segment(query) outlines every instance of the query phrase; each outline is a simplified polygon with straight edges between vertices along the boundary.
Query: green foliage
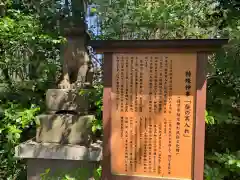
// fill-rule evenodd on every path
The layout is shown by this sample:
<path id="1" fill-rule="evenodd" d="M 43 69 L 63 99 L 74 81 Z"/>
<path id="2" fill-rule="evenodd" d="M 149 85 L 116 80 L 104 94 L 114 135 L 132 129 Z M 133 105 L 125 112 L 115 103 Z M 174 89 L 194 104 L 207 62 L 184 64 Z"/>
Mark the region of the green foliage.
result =
<path id="1" fill-rule="evenodd" d="M 205 122 L 209 125 L 215 124 L 215 120 L 213 116 L 209 115 L 209 112 L 205 111 Z"/>
<path id="2" fill-rule="evenodd" d="M 102 130 L 102 108 L 103 104 L 102 100 L 103 90 L 103 86 L 101 85 L 97 85 L 92 88 L 93 89 L 80 90 L 79 94 L 87 96 L 89 100 L 90 105 L 91 103 L 90 113 L 94 113 L 95 117 L 95 119 L 92 123 L 92 132 L 94 133 L 103 131 Z"/>
<path id="3" fill-rule="evenodd" d="M 216 152 L 212 155 L 207 155 L 205 158 L 207 162 L 205 165 L 205 174 L 206 180 L 223 180 L 228 177 L 230 177 L 237 180 L 240 176 L 240 156 L 235 153 L 234 154 L 232 153 L 226 152 L 228 153 L 218 153 Z"/>
<path id="4" fill-rule="evenodd" d="M 16 88 L 16 83 L 20 81 L 24 81 L 24 83 L 28 88 L 39 89 L 45 89 L 47 81 L 55 81 L 55 77 L 56 73 L 59 69 L 60 62 L 59 49 L 59 45 L 63 43 L 64 39 L 60 37 L 57 29 L 52 29 L 57 26 L 52 26 L 51 29 L 52 33 L 50 33 L 43 23 L 43 16 L 49 15 L 50 9 L 45 9 L 45 14 L 41 11 L 43 14 L 39 13 L 35 6 L 31 5 L 31 3 L 27 4 L 23 1 L 9 1 L 8 10 L 7 8 L 6 16 L 0 19 L 0 44 L 2 48 L 0 50 L 0 66 L 3 71 L 2 77 L 12 88 Z M 18 83 L 19 86 L 23 86 L 22 83 Z M 41 4 L 43 7 L 45 4 Z"/>
<path id="5" fill-rule="evenodd" d="M 111 39 L 156 39 L 189 38 L 211 38 L 219 36 L 219 30 L 214 26 L 217 21 L 209 21 L 205 14 L 213 13 L 217 4 L 215 0 L 200 1 L 186 0 L 161 1 L 157 0 L 150 1 L 138 0 L 127 0 L 103 1 L 95 0 L 94 3 L 98 4 L 96 13 L 100 16 L 102 32 L 98 38 Z"/>
<path id="6" fill-rule="evenodd" d="M 41 14 L 30 2 L 26 5 L 26 1 L 14 1 L 10 0 L 4 2 L 7 8 L 6 15 L 0 18 L 0 103 L 0 110 L 0 160 L 1 164 L 0 171 L 0 179 L 17 180 L 26 179 L 25 165 L 24 160 L 17 160 L 14 156 L 14 149 L 19 143 L 30 139 L 35 136 L 35 117 L 39 112 L 44 110 L 45 106 L 44 99 L 46 89 L 52 86 L 60 67 L 60 62 L 59 45 L 64 43 L 64 39 L 58 35 L 57 28 L 52 28 L 53 33 L 49 33 L 46 26 L 47 22 L 43 23 L 45 14 Z M 45 9 L 45 13 L 49 13 L 49 9 Z"/>
<path id="7" fill-rule="evenodd" d="M 103 103 L 102 99 L 103 93 L 103 86 L 101 85 L 97 86 L 95 86 L 95 92 L 94 92 L 92 97 L 93 97 L 94 104 L 95 108 L 94 110 L 96 114 L 96 117 L 93 123 L 92 130 L 95 134 L 98 131 L 102 132 L 102 113 Z"/>
<path id="8" fill-rule="evenodd" d="M 8 177 L 8 180 L 11 180 L 18 179 L 20 174 L 20 169 L 24 169 L 24 164 L 19 163 L 19 161 L 14 158 L 14 153 L 15 153 L 14 149 L 16 145 L 18 145 L 23 139 L 24 141 L 24 137 L 21 136 L 23 132 L 31 127 L 35 124 L 34 120 L 37 113 L 39 112 L 40 108 L 32 104 L 29 108 L 25 108 L 20 105 L 22 104 L 13 103 L 9 102 L 9 103 L 1 105 L 2 113 L 1 112 L 0 131 L 0 159 L 1 163 L 0 172 L 0 179 L 4 179 Z"/>

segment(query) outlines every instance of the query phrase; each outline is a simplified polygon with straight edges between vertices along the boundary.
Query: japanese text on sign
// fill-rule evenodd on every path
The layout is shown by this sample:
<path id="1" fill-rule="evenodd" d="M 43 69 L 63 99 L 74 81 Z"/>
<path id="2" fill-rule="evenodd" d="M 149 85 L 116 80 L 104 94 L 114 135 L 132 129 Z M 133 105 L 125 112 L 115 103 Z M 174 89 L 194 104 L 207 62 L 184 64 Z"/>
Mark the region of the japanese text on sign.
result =
<path id="1" fill-rule="evenodd" d="M 111 142 L 111 168 L 113 174 L 120 175 L 166 178 L 177 178 L 192 179 L 192 150 L 194 118 L 194 107 L 196 72 L 196 54 L 173 54 L 113 54 L 112 103 Z"/>

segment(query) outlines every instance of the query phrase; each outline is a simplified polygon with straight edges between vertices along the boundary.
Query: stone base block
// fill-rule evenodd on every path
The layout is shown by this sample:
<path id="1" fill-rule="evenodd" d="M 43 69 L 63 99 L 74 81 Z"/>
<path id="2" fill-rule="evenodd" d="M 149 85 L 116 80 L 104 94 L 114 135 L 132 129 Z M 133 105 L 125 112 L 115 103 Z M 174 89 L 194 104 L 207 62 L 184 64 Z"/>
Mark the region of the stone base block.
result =
<path id="1" fill-rule="evenodd" d="M 62 179 L 67 175 L 72 178 L 78 180 L 82 179 L 87 180 L 93 180 L 93 175 L 94 171 L 98 168 L 99 164 L 99 163 L 90 162 L 84 161 L 79 161 L 63 160 L 59 160 L 39 159 L 29 159 L 27 162 L 27 179 L 30 180 L 41 180 L 45 178 L 50 180 L 51 179 L 53 180 Z M 43 175 L 48 168 L 50 171 L 47 175 Z"/>
<path id="2" fill-rule="evenodd" d="M 89 102 L 88 98 L 87 93 L 79 94 L 79 90 L 70 89 L 48 89 L 46 93 L 46 106 L 48 111 L 70 111 L 83 112 L 87 112 L 89 108 Z M 86 90 L 83 91 L 87 91 L 87 88 Z"/>
<path id="3" fill-rule="evenodd" d="M 57 159 L 66 160 L 87 161 L 101 161 L 102 157 L 102 142 L 100 141 L 97 142 L 89 145 L 89 147 L 76 145 L 63 145 L 55 143 L 38 143 L 34 141 L 29 140 L 29 141 L 22 143 L 16 147 L 15 148 L 15 156 L 16 158 L 25 159 Z"/>
<path id="4" fill-rule="evenodd" d="M 37 127 L 36 141 L 40 143 L 56 143 L 63 144 L 84 145 L 89 145 L 91 137 L 92 132 L 91 131 L 91 123 L 94 119 L 94 116 L 92 115 L 81 116 L 68 114 L 51 114 L 49 115 L 42 115 L 38 116 L 39 124 L 38 129 Z"/>
<path id="5" fill-rule="evenodd" d="M 71 178 L 88 180 L 88 179 L 92 178 L 93 172 L 99 165 L 102 158 L 102 143 L 100 141 L 90 145 L 89 147 L 81 146 L 64 145 L 48 143 L 37 143 L 33 141 L 28 141 L 21 144 L 15 148 L 15 157 L 22 159 L 27 159 L 27 170 L 28 180 L 42 180 L 41 175 L 45 173 L 49 169 L 50 171 L 46 177 L 54 177 L 51 179 L 59 179 L 55 177 L 61 177 L 65 174 L 69 174 Z M 81 178 L 78 177 L 81 176 Z"/>

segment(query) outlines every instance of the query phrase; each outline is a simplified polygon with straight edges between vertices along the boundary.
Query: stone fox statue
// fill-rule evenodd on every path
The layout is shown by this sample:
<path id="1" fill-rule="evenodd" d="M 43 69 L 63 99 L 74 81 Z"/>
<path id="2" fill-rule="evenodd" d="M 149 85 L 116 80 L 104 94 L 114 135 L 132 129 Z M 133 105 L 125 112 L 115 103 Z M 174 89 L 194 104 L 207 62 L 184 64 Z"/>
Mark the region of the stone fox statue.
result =
<path id="1" fill-rule="evenodd" d="M 63 89 L 71 89 L 80 88 L 84 86 L 84 85 L 91 84 L 92 82 L 93 75 L 93 71 L 91 61 L 86 45 L 84 36 L 80 37 L 73 37 L 69 37 L 68 36 L 66 45 L 62 48 L 64 48 L 63 53 L 63 67 L 62 74 L 59 81 L 58 82 L 58 88 Z"/>

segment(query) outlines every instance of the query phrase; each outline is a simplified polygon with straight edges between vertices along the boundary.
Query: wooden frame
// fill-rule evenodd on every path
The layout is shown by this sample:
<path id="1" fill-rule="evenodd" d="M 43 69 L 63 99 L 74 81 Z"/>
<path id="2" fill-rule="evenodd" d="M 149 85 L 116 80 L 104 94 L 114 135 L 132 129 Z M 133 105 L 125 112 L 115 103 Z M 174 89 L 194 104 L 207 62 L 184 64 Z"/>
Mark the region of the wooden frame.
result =
<path id="1" fill-rule="evenodd" d="M 126 41 L 119 41 L 116 43 L 124 43 L 118 47 L 114 42 L 95 41 L 92 43 L 97 52 L 104 52 L 104 82 L 103 105 L 103 125 L 104 129 L 103 150 L 103 157 L 102 168 L 103 166 L 102 180 L 137 180 L 158 179 L 165 180 L 162 178 L 148 178 L 144 177 L 122 176 L 116 176 L 111 174 L 111 154 L 110 150 L 111 124 L 111 102 L 112 80 L 112 73 L 113 53 L 119 52 L 123 53 L 134 52 L 134 53 L 139 52 L 183 52 L 181 53 L 190 52 L 195 52 L 197 55 L 196 96 L 195 107 L 195 124 L 193 138 L 193 151 L 194 155 L 193 160 L 193 171 L 193 180 L 203 180 L 204 164 L 204 153 L 205 115 L 206 93 L 206 69 L 208 53 L 219 48 L 224 44 L 227 43 L 227 40 L 202 40 L 200 41 L 196 40 L 188 42 L 187 43 L 188 39 L 183 41 L 179 40 L 177 42 L 173 40 L 173 42 L 169 41 L 167 45 L 163 48 L 165 41 L 155 41 L 155 46 L 149 46 L 151 41 L 146 42 L 145 47 L 142 44 L 141 47 L 134 47 L 134 45 L 138 46 L 139 44 L 133 41 L 126 43 Z M 181 46 L 182 42 L 189 45 L 187 47 Z M 208 48 L 203 48 L 203 43 L 208 44 Z M 193 43 L 191 48 L 189 48 L 191 43 Z M 114 45 L 111 48 L 110 45 Z M 128 46 L 128 48 L 123 46 Z M 198 46 L 199 41 L 200 45 Z"/>
<path id="2" fill-rule="evenodd" d="M 220 48 L 221 48 L 222 45 L 227 43 L 229 41 L 226 39 L 177 39 L 173 40 L 105 40 L 107 41 L 91 40 L 89 44 L 97 53 L 116 52 L 122 53 L 133 52 L 152 52 L 150 53 L 158 52 L 156 53 L 165 52 L 212 52 Z"/>

